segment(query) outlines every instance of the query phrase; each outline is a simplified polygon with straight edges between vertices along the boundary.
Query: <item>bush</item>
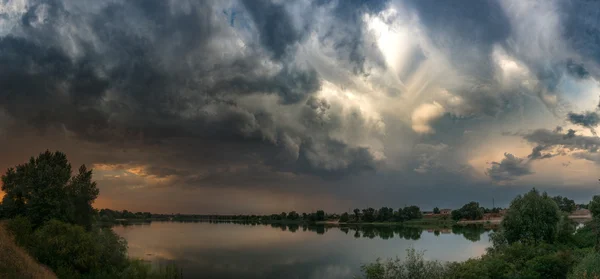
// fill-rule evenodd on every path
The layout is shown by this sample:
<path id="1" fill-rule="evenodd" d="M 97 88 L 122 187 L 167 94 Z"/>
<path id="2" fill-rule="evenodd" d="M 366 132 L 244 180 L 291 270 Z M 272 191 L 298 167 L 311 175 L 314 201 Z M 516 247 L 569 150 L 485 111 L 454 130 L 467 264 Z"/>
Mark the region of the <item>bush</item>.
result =
<path id="1" fill-rule="evenodd" d="M 568 279 L 593 279 L 600 278 L 600 254 L 596 253 L 597 252 L 592 252 L 582 259 L 580 263 L 574 267 L 572 274 L 569 275 Z"/>
<path id="2" fill-rule="evenodd" d="M 7 224 L 7 229 L 15 236 L 15 241 L 19 246 L 28 248 L 30 244 L 31 235 L 33 232 L 33 226 L 31 222 L 28 218 L 22 216 L 18 216 L 13 219 L 9 220 Z"/>
<path id="3" fill-rule="evenodd" d="M 368 264 L 361 266 L 361 270 L 363 273 L 365 279 L 439 279 L 445 278 L 445 266 L 437 261 L 428 261 L 423 258 L 423 252 L 418 252 L 411 248 L 412 249 L 407 249 L 407 255 L 404 261 L 402 261 L 398 258 L 384 262 L 379 259 L 374 263 Z"/>
<path id="4" fill-rule="evenodd" d="M 27 248 L 34 257 L 39 261 L 53 269 L 60 278 L 79 278 L 83 275 L 91 275 L 95 273 L 107 274 L 105 278 L 110 278 L 126 269 L 129 263 L 127 256 L 127 246 L 125 240 L 118 236 L 111 229 L 98 229 L 87 232 L 83 227 L 69 224 L 55 220 L 51 220 L 33 232 L 31 223 L 26 217 L 17 217 L 9 222 L 7 227 L 15 236 L 18 244 Z"/>

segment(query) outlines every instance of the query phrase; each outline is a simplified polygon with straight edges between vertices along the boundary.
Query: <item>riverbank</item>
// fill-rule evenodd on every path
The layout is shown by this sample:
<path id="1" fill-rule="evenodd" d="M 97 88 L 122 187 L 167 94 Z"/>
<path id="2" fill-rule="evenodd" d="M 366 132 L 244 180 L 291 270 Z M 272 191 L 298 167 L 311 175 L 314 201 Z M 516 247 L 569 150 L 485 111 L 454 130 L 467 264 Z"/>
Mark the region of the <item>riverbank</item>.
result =
<path id="1" fill-rule="evenodd" d="M 48 268 L 40 264 L 34 259 L 22 248 L 16 244 L 13 236 L 9 234 L 5 227 L 5 222 L 0 222 L 0 278 L 24 278 L 57 279 L 56 275 Z"/>

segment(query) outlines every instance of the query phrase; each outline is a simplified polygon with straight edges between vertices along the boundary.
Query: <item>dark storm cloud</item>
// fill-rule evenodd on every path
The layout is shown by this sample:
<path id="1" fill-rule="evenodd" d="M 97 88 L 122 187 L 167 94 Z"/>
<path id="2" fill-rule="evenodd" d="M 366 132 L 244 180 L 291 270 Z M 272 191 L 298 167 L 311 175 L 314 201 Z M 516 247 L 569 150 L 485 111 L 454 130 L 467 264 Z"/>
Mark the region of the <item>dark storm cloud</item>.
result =
<path id="1" fill-rule="evenodd" d="M 580 125 L 584 127 L 591 128 L 597 127 L 600 123 L 600 117 L 597 112 L 588 111 L 581 113 L 577 113 L 569 112 L 567 116 L 567 120 L 572 123 L 578 125 Z"/>
<path id="2" fill-rule="evenodd" d="M 570 59 L 569 59 L 566 66 L 568 73 L 575 77 L 582 79 L 587 79 L 590 75 L 590 74 L 582 64 L 579 64 Z"/>
<path id="3" fill-rule="evenodd" d="M 565 134 L 563 138 L 568 139 L 575 137 L 575 135 L 576 131 L 572 129 L 569 129 L 566 134 Z M 556 132 L 560 132 L 562 131 L 558 131 Z"/>
<path id="4" fill-rule="evenodd" d="M 343 61 L 350 61 L 354 74 L 368 74 L 369 70 L 366 67 L 367 60 L 373 60 L 374 64 L 379 67 L 385 67 L 381 53 L 375 49 L 366 49 L 365 45 L 367 34 L 366 27 L 362 16 L 365 14 L 377 14 L 386 8 L 389 4 L 390 0 L 374 0 L 370 1 L 360 0 L 319 0 L 314 2 L 316 7 L 324 7 L 331 8 L 333 14 L 337 21 L 331 26 L 320 39 L 325 42 L 332 42 L 338 56 Z"/>
<path id="5" fill-rule="evenodd" d="M 488 168 L 486 173 L 492 180 L 497 181 L 509 181 L 514 180 L 518 177 L 526 175 L 533 174 L 533 172 L 531 169 L 531 165 L 528 160 L 516 157 L 512 154 L 508 153 L 504 153 L 505 158 L 498 162 L 491 162 L 492 166 Z"/>
<path id="6" fill-rule="evenodd" d="M 542 150 L 543 151 L 547 148 L 546 146 L 538 145 L 532 149 L 532 153 L 529 155 L 528 156 L 529 159 L 534 160 L 545 159 L 553 157 L 553 155 L 548 153 L 544 154 L 542 154 Z"/>
<path id="7" fill-rule="evenodd" d="M 77 2 L 58 1 L 31 1 L 27 11 L 17 22 L 14 33 L 0 38 L 0 105 L 12 118 L 43 131 L 49 129 L 67 130 L 81 140 L 109 144 L 133 142 L 159 146 L 172 152 L 197 155 L 203 152 L 216 153 L 207 157 L 218 157 L 219 146 L 225 147 L 227 142 L 235 143 L 238 153 L 222 163 L 249 162 L 243 158 L 256 155 L 255 164 L 267 163 L 276 170 L 284 159 L 286 171 L 327 176 L 345 175 L 375 169 L 374 159 L 368 148 L 353 146 L 343 140 L 330 138 L 326 129 L 338 129 L 344 120 L 333 111 L 327 111 L 329 121 L 324 128 L 311 128 L 314 120 L 310 114 L 301 114 L 297 124 L 285 122 L 275 114 L 299 106 L 309 107 L 320 84 L 318 73 L 308 66 L 297 66 L 292 59 L 284 58 L 303 37 L 303 30 L 297 30 L 285 6 L 269 1 L 243 1 L 244 6 L 256 30 L 236 30 L 228 24 L 228 18 L 220 18 L 221 12 L 217 1 L 183 2 L 149 1 Z M 219 43 L 248 32 L 257 32 L 260 44 L 253 44 L 251 34 L 244 52 L 227 52 Z M 183 138 L 216 144 L 211 150 L 195 149 L 188 146 L 175 146 L 167 144 L 173 138 Z M 280 100 L 271 107 L 267 104 L 249 105 L 240 97 L 276 95 Z M 159 177 L 188 174 L 189 170 L 177 170 L 156 166 L 148 170 Z M 354 7 L 371 11 L 372 3 L 353 3 Z"/>
<path id="8" fill-rule="evenodd" d="M 583 56 L 594 60 L 600 62 L 600 50 L 597 46 L 598 39 L 598 35 L 600 31 L 600 3 L 593 1 L 560 1 L 560 6 L 564 20 L 563 32 L 566 40 L 574 49 L 578 53 Z M 599 74 L 596 71 L 595 75 Z"/>
<path id="9" fill-rule="evenodd" d="M 299 40 L 302 35 L 294 26 L 288 13 L 283 5 L 274 3 L 269 0 L 242 0 L 243 5 L 253 18 L 255 24 L 259 30 L 260 38 L 262 44 L 273 53 L 275 59 L 279 59 L 286 53 L 287 49 Z"/>
<path id="10" fill-rule="evenodd" d="M 420 20 L 427 29 L 435 45 L 449 53 L 454 65 L 460 70 L 476 78 L 489 79 L 493 73 L 492 63 L 490 55 L 494 44 L 503 42 L 510 35 L 511 25 L 498 1 L 488 0 L 481 1 L 473 0 L 457 3 L 453 1 L 415 0 L 405 2 L 408 6 L 416 11 Z"/>
<path id="11" fill-rule="evenodd" d="M 569 150 L 580 150 L 593 153 L 597 152 L 600 145 L 600 138 L 593 136 L 582 136 L 576 135 L 574 130 L 570 130 L 565 134 L 545 129 L 538 129 L 530 133 L 522 134 L 524 139 L 531 143 L 543 146 L 547 149 L 553 147 L 563 148 Z"/>

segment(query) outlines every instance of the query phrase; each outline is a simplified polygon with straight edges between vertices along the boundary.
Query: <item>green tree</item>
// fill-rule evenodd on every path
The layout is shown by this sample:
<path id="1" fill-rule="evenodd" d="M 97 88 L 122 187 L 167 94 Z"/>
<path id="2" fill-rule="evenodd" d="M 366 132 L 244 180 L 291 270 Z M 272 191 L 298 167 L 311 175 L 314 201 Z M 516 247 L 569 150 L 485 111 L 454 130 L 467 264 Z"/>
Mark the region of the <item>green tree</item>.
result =
<path id="1" fill-rule="evenodd" d="M 394 214 L 395 220 L 398 222 L 403 222 L 405 217 L 404 216 L 404 212 L 402 208 L 399 208 Z"/>
<path id="2" fill-rule="evenodd" d="M 371 222 L 375 221 L 375 209 L 372 208 L 362 209 L 363 213 L 363 221 L 367 222 Z"/>
<path id="3" fill-rule="evenodd" d="M 458 221 L 461 219 L 462 219 L 462 215 L 460 210 L 452 210 L 451 212 L 451 216 L 453 220 Z"/>
<path id="4" fill-rule="evenodd" d="M 287 217 L 287 213 L 286 212 L 282 212 L 280 215 L 281 220 L 285 220 Z"/>
<path id="5" fill-rule="evenodd" d="M 440 214 L 440 209 L 437 207 L 436 206 L 433 210 L 433 213 L 436 214 Z"/>
<path id="6" fill-rule="evenodd" d="M 360 214 L 360 210 L 357 208 L 356 208 L 352 211 L 354 212 L 355 220 L 356 221 L 358 222 L 359 220 Z"/>
<path id="7" fill-rule="evenodd" d="M 567 278 L 572 279 L 586 279 L 600 278 L 600 253 L 590 253 L 585 257 L 583 258 L 579 264 L 574 267 L 572 274 Z"/>
<path id="8" fill-rule="evenodd" d="M 391 208 L 386 207 L 382 207 L 378 212 L 377 220 L 382 222 L 387 221 L 393 217 L 393 209 Z"/>
<path id="9" fill-rule="evenodd" d="M 455 220 L 465 219 L 472 220 L 480 220 L 483 218 L 484 210 L 480 207 L 478 202 L 476 202 L 472 201 L 464 205 L 459 209 L 454 211 L 452 211 L 452 218 Z"/>
<path id="10" fill-rule="evenodd" d="M 317 210 L 316 215 L 316 219 L 317 221 L 321 221 L 325 220 L 325 212 L 322 210 Z"/>
<path id="11" fill-rule="evenodd" d="M 422 218 L 422 214 L 419 207 L 412 205 L 414 206 L 409 206 L 404 208 L 402 211 L 403 215 L 403 219 L 406 220 L 420 219 Z"/>
<path id="12" fill-rule="evenodd" d="M 592 199 L 588 206 L 589 211 L 592 215 L 592 221 L 591 223 L 592 229 L 595 235 L 595 246 L 594 246 L 597 252 L 600 252 L 600 197 L 599 195 L 595 195 Z"/>
<path id="13" fill-rule="evenodd" d="M 71 208 L 73 216 L 73 223 L 80 225 L 90 231 L 93 221 L 93 217 L 96 213 L 92 205 L 99 193 L 96 183 L 92 181 L 92 170 L 88 171 L 85 165 L 82 165 L 79 169 L 79 173 L 71 179 L 70 183 L 67 184 L 67 193 L 72 204 Z"/>
<path id="14" fill-rule="evenodd" d="M 64 153 L 47 151 L 34 158 L 30 158 L 29 162 L 9 169 L 1 178 L 3 183 L 2 188 L 5 194 L 2 202 L 6 216 L 10 218 L 20 215 L 27 216 L 35 227 L 39 226 L 45 222 L 52 219 L 60 220 L 68 223 L 77 224 L 90 229 L 93 218 L 95 212 L 91 205 L 98 195 L 96 183 L 91 181 L 92 177 L 92 171 L 83 166 L 79 169 L 79 173 L 73 177 L 71 167 Z"/>
<path id="15" fill-rule="evenodd" d="M 552 198 L 556 203 L 561 211 L 569 213 L 571 213 L 576 210 L 576 205 L 574 201 L 574 200 L 569 199 L 566 197 L 558 196 L 556 196 Z"/>
<path id="16" fill-rule="evenodd" d="M 535 188 L 523 196 L 519 195 L 512 201 L 508 210 L 502 222 L 502 226 L 504 230 L 504 235 L 508 243 L 521 242 L 527 244 L 536 244 L 540 242 L 552 243 L 555 239 L 559 230 L 560 212 L 556 203 L 545 193 L 540 194 Z"/>
<path id="17" fill-rule="evenodd" d="M 287 218 L 290 220 L 296 220 L 300 218 L 298 217 L 300 217 L 298 213 L 295 212 L 297 211 L 292 211 L 288 213 Z"/>
<path id="18" fill-rule="evenodd" d="M 342 222 L 348 222 L 349 220 L 349 214 L 346 212 L 344 212 L 340 217 L 339 221 Z"/>

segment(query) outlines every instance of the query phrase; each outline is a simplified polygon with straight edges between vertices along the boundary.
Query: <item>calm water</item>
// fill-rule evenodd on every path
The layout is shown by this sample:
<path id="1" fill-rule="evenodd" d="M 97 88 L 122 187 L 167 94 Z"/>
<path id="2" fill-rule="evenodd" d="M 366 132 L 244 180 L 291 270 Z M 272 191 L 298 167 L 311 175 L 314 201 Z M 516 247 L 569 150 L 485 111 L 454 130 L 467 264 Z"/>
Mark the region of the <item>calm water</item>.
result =
<path id="1" fill-rule="evenodd" d="M 446 261 L 460 261 L 483 254 L 490 244 L 487 232 L 482 229 L 451 229 L 444 231 L 431 231 L 412 228 L 369 227 L 358 230 L 345 228 L 340 228 L 257 225 L 245 225 L 226 223 L 194 223 L 154 222 L 150 224 L 113 227 L 114 231 L 128 240 L 130 256 L 145 259 L 157 264 L 174 261 L 183 270 L 184 278 L 236 279 L 241 278 L 308 278 L 312 279 L 325 278 L 352 278 L 357 275 L 361 264 L 373 261 L 379 257 L 384 258 L 399 256 L 404 257 L 406 248 L 413 247 L 418 250 L 425 250 L 425 258 Z"/>

